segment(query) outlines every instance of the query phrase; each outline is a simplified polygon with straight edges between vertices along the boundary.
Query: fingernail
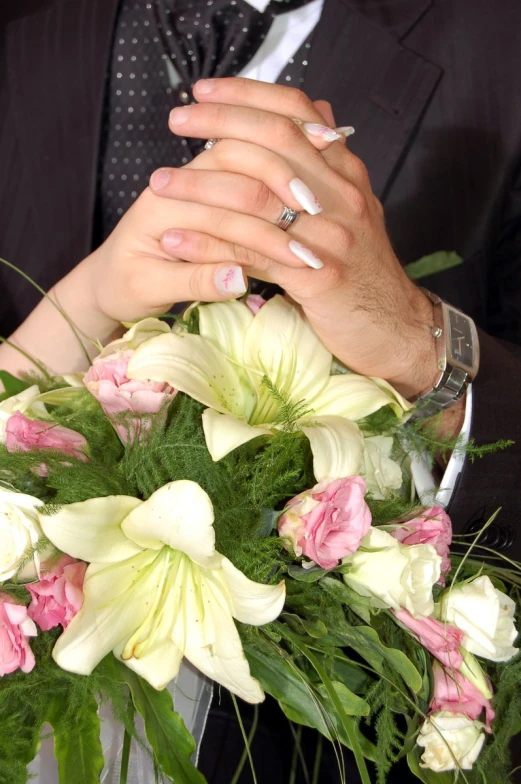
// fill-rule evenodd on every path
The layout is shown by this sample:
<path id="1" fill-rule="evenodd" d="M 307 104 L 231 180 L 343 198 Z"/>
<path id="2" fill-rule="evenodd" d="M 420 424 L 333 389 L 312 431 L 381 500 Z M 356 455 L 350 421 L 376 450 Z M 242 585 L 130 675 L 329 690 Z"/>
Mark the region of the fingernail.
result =
<path id="1" fill-rule="evenodd" d="M 315 215 L 323 211 L 323 209 L 318 200 L 307 185 L 303 181 L 298 178 L 295 178 L 289 183 L 289 187 L 294 197 L 305 211 L 311 215 Z"/>
<path id="2" fill-rule="evenodd" d="M 344 137 L 347 137 L 352 135 L 356 132 L 355 131 L 354 127 L 350 126 L 346 126 L 342 127 L 336 128 L 336 131 Z"/>
<path id="3" fill-rule="evenodd" d="M 212 79 L 204 79 L 206 80 L 201 80 L 196 83 L 195 87 L 198 93 L 203 94 L 207 94 L 211 93 L 214 89 L 216 80 Z"/>
<path id="4" fill-rule="evenodd" d="M 170 171 L 166 168 L 162 168 L 157 170 L 151 175 L 150 180 L 150 187 L 154 190 L 159 190 L 166 186 L 170 179 L 171 175 Z"/>
<path id="5" fill-rule="evenodd" d="M 183 239 L 183 235 L 179 231 L 173 230 L 167 230 L 163 235 L 162 242 L 163 246 L 167 252 L 174 252 L 177 247 L 182 243 Z"/>
<path id="6" fill-rule="evenodd" d="M 308 134 L 319 137 L 325 141 L 330 142 L 341 139 L 344 137 L 334 129 L 318 123 L 304 123 L 304 128 Z"/>
<path id="7" fill-rule="evenodd" d="M 238 266 L 222 267 L 216 271 L 214 275 L 214 282 L 217 290 L 222 294 L 237 295 L 244 294 L 247 289 L 242 269 Z"/>
<path id="8" fill-rule="evenodd" d="M 170 112 L 169 118 L 171 125 L 181 125 L 188 121 L 190 115 L 191 107 L 186 106 L 184 107 L 178 107 L 174 109 Z"/>
<path id="9" fill-rule="evenodd" d="M 289 243 L 290 250 L 300 259 L 311 268 L 316 269 L 321 269 L 324 265 L 323 263 L 314 252 L 295 240 L 291 240 Z"/>

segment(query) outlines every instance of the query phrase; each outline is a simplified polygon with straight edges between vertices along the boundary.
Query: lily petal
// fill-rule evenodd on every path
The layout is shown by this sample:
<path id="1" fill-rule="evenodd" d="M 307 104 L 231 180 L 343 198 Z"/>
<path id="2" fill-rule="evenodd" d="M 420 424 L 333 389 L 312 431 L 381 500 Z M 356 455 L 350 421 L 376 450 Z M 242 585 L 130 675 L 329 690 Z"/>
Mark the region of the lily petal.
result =
<path id="1" fill-rule="evenodd" d="M 207 447 L 213 460 L 217 462 L 236 448 L 261 435 L 268 435 L 272 432 L 268 427 L 250 425 L 228 414 L 222 414 L 210 408 L 203 413 L 202 418 Z"/>
<path id="2" fill-rule="evenodd" d="M 61 507 L 55 515 L 39 515 L 40 525 L 47 538 L 59 549 L 76 558 L 90 562 L 105 564 L 121 561 L 141 552 L 142 548 L 129 540 L 121 530 L 121 523 L 131 511 L 142 504 L 141 500 L 127 496 L 108 496 L 110 497 L 95 498 Z"/>
<path id="3" fill-rule="evenodd" d="M 244 304 L 238 301 L 229 301 L 225 303 L 213 303 L 199 307 L 199 330 L 202 337 L 212 342 L 228 357 L 241 364 L 244 360 L 243 352 L 245 334 L 254 317 L 249 308 Z"/>
<path id="4" fill-rule="evenodd" d="M 257 681 L 251 676 L 248 663 L 243 652 L 241 641 L 233 620 L 228 596 L 223 592 L 222 583 L 217 572 L 197 568 L 186 569 L 183 578 L 183 611 L 177 614 L 172 636 L 175 643 L 189 661 L 199 670 L 234 693 L 251 703 L 261 702 L 264 698 L 262 689 Z"/>
<path id="5" fill-rule="evenodd" d="M 179 480 L 167 484 L 156 491 L 145 501 L 128 514 L 121 527 L 124 534 L 141 547 L 159 551 L 165 544 L 175 550 L 181 551 L 197 564 L 212 568 L 215 554 L 215 532 L 213 527 L 214 515 L 211 500 L 205 491 L 195 482 L 188 480 Z"/>
<path id="6" fill-rule="evenodd" d="M 332 355 L 323 345 L 307 320 L 302 316 L 297 308 L 284 300 L 279 294 L 266 303 L 252 321 L 246 334 L 244 352 L 245 364 L 265 374 L 278 389 L 290 393 L 293 400 L 311 401 L 324 387 L 331 371 Z"/>
<path id="7" fill-rule="evenodd" d="M 375 412 L 384 406 L 390 405 L 398 417 L 402 416 L 404 410 L 398 396 L 409 409 L 409 404 L 388 385 L 382 387 L 373 379 L 352 373 L 330 376 L 327 386 L 313 404 L 313 409 L 317 415 L 334 415 L 341 416 L 354 421 L 361 419 Z"/>
<path id="8" fill-rule="evenodd" d="M 115 340 L 106 345 L 100 355 L 100 357 L 105 357 L 117 351 L 125 351 L 131 349 L 135 349 L 144 342 L 161 334 L 170 332 L 170 327 L 164 322 L 156 318 L 148 317 L 132 325 L 130 328 L 122 337 Z"/>
<path id="9" fill-rule="evenodd" d="M 250 625 L 261 626 L 274 620 L 281 614 L 285 600 L 285 582 L 281 581 L 275 585 L 267 585 L 255 582 L 249 579 L 225 557 L 221 556 L 221 571 L 216 573 L 216 577 L 222 582 L 223 588 L 227 593 L 231 603 L 233 616 L 239 621 Z"/>
<path id="10" fill-rule="evenodd" d="M 313 416 L 311 421 L 319 426 L 300 427 L 309 440 L 313 456 L 313 468 L 315 476 L 318 482 L 325 478 L 342 478 L 359 474 L 363 465 L 364 447 L 364 439 L 357 425 L 353 422 L 338 416 Z"/>
<path id="11" fill-rule="evenodd" d="M 146 618 L 148 611 L 146 596 L 153 596 L 157 586 L 157 574 L 156 559 L 160 569 L 162 565 L 155 551 L 143 551 L 132 558 L 112 566 L 92 564 L 87 569 L 83 587 L 84 601 L 81 609 L 58 639 L 53 651 L 53 657 L 59 666 L 68 671 L 86 675 L 90 674 L 105 655 L 126 641 Z"/>
<path id="12" fill-rule="evenodd" d="M 361 473 L 366 482 L 367 491 L 375 500 L 384 500 L 389 494 L 390 489 L 399 489 L 403 483 L 403 477 L 400 465 L 390 457 L 393 445 L 393 438 L 389 436 L 375 436 L 364 439 L 364 467 Z"/>
<path id="13" fill-rule="evenodd" d="M 137 349 L 129 362 L 127 373 L 129 378 L 166 382 L 176 389 L 184 392 L 205 405 L 223 413 L 229 411 L 240 417 L 248 417 L 255 403 L 255 393 L 244 381 L 232 363 L 209 341 L 197 335 L 169 333 L 152 339 Z"/>
<path id="14" fill-rule="evenodd" d="M 163 640 L 147 650 L 143 655 L 138 657 L 133 656 L 129 659 L 123 659 L 121 654 L 124 648 L 123 644 L 116 646 L 113 652 L 128 667 L 142 677 L 157 690 L 163 690 L 177 675 L 183 658 L 183 654 L 172 640 Z"/>

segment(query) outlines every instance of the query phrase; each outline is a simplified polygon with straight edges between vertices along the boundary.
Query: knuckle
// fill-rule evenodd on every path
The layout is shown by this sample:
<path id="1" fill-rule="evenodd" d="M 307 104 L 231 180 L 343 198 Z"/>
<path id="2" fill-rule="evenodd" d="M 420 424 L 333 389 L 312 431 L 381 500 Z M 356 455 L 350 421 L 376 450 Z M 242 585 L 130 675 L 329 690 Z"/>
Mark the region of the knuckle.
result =
<path id="1" fill-rule="evenodd" d="M 324 228 L 323 234 L 322 236 L 327 239 L 328 246 L 337 249 L 340 253 L 352 247 L 355 241 L 354 234 L 345 226 L 335 222 L 330 221 Z"/>
<path id="2" fill-rule="evenodd" d="M 311 101 L 304 91 L 297 88 L 289 88 L 291 91 L 291 97 L 293 105 L 295 108 L 295 112 L 299 118 L 302 113 L 303 119 L 307 119 L 307 117 L 313 109 Z"/>
<path id="3" fill-rule="evenodd" d="M 329 264 L 324 267 L 323 276 L 326 288 L 333 290 L 338 289 L 344 281 L 345 277 L 345 272 L 344 268 L 337 264 Z"/>
<path id="4" fill-rule="evenodd" d="M 296 144 L 301 143 L 304 139 L 302 132 L 293 121 L 289 118 L 278 116 L 274 122 L 274 135 L 276 143 L 291 144 Z"/>
<path id="5" fill-rule="evenodd" d="M 347 199 L 351 212 L 359 219 L 366 217 L 368 213 L 368 205 L 367 200 L 361 190 L 355 187 L 351 187 Z"/>
<path id="6" fill-rule="evenodd" d="M 367 168 L 361 159 L 353 155 L 349 163 L 349 168 L 351 175 L 357 183 L 365 184 L 369 183 L 369 176 Z"/>
<path id="7" fill-rule="evenodd" d="M 196 300 L 205 299 L 206 294 L 205 277 L 208 269 L 203 266 L 198 266 L 194 266 L 188 279 L 188 292 L 191 299 Z"/>
<path id="8" fill-rule="evenodd" d="M 274 198 L 270 189 L 264 182 L 256 181 L 249 188 L 248 198 L 247 196 L 248 212 L 255 214 L 263 214 L 267 212 L 272 205 Z"/>

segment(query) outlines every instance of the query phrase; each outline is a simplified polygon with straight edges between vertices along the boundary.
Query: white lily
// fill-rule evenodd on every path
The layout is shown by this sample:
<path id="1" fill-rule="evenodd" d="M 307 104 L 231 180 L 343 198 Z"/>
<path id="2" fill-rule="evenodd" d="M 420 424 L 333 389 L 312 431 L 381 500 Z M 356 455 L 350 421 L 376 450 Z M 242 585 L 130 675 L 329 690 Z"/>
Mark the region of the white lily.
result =
<path id="1" fill-rule="evenodd" d="M 317 479 L 358 474 L 363 464 L 364 442 L 356 421 L 389 404 L 399 417 L 411 407 L 388 383 L 349 373 L 332 375 L 332 355 L 323 345 L 308 322 L 297 309 L 279 295 L 267 302 L 255 317 L 246 305 L 236 301 L 206 305 L 199 308 L 200 335 L 166 333 L 147 341 L 136 350 L 128 365 L 128 377 L 166 382 L 207 406 L 202 418 L 206 442 L 213 459 L 217 461 L 239 446 L 258 436 L 272 433 L 279 425 L 284 401 L 302 410 L 296 424 L 309 438 L 314 457 L 314 472 Z M 273 386 L 270 391 L 265 379 Z"/>
<path id="2" fill-rule="evenodd" d="M 53 655 L 60 668 L 81 674 L 90 674 L 102 658 L 110 651 L 157 689 L 163 688 L 177 675 L 183 655 L 198 669 L 248 702 L 261 702 L 264 696 L 260 685 L 251 675 L 233 619 L 252 625 L 263 625 L 274 620 L 281 612 L 285 597 L 285 582 L 272 586 L 252 582 L 215 549 L 214 515 L 210 498 L 197 483 L 184 480 L 166 484 L 145 501 L 126 496 L 96 498 L 62 507 L 57 514 L 39 517 L 45 534 L 62 551 L 89 562 L 84 584 L 84 605 L 55 644 Z"/>

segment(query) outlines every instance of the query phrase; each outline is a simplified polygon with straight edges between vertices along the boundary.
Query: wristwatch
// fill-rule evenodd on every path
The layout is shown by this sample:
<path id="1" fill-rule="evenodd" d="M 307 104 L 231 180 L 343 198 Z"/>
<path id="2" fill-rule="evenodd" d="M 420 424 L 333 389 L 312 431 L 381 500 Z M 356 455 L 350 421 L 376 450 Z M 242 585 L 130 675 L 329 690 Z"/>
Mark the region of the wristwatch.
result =
<path id="1" fill-rule="evenodd" d="M 434 324 L 431 333 L 435 340 L 439 374 L 433 385 L 425 390 L 412 401 L 416 406 L 413 414 L 413 418 L 428 418 L 453 405 L 463 397 L 468 386 L 476 376 L 479 366 L 479 342 L 475 323 L 471 318 L 458 309 L 440 299 L 436 294 L 422 288 L 423 293 L 433 302 Z"/>

